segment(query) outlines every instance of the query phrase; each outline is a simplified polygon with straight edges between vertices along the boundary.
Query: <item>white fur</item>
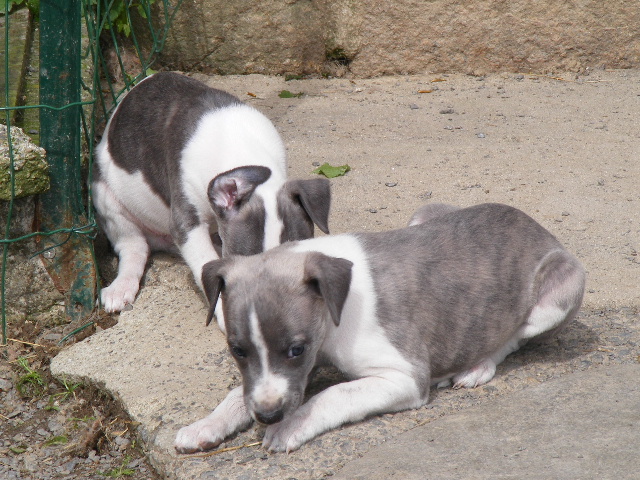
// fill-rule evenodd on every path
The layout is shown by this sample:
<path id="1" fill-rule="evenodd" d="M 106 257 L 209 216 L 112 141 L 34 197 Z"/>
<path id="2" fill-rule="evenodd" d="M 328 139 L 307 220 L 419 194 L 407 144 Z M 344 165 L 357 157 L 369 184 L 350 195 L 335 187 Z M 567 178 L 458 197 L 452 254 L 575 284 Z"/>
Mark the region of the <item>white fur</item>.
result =
<path id="1" fill-rule="evenodd" d="M 536 305 L 533 309 L 526 323 L 521 332 L 521 338 L 528 339 L 550 330 L 560 324 L 567 315 L 569 310 L 564 310 L 554 306 L 542 306 Z"/>
<path id="2" fill-rule="evenodd" d="M 255 194 L 259 196 L 263 201 L 265 210 L 265 226 L 263 250 L 267 250 L 279 245 L 284 225 L 277 212 L 277 200 L 276 196 L 271 194 L 261 185 L 256 188 Z"/>
<path id="3" fill-rule="evenodd" d="M 286 180 L 286 164 L 284 147 L 277 132 L 269 120 L 252 107 L 245 105 L 235 105 L 211 112 L 202 118 L 194 134 L 183 150 L 181 168 L 187 198 L 196 207 L 201 221 L 214 221 L 213 212 L 206 194 L 209 183 L 214 177 L 224 172 L 240 166 L 249 165 L 265 166 L 271 169 L 272 173 L 269 179 L 255 191 L 264 191 L 263 197 L 273 196 Z M 247 133 L 253 135 L 251 143 L 246 141 Z"/>
<path id="4" fill-rule="evenodd" d="M 174 444 L 181 446 L 186 451 L 200 451 L 216 447 L 227 437 L 245 428 L 251 423 L 252 419 L 247 410 L 245 405 L 242 387 L 236 387 L 227 396 L 210 415 L 179 430 Z"/>
<path id="5" fill-rule="evenodd" d="M 96 200 L 96 207 L 103 214 L 117 208 L 121 211 L 126 211 L 125 215 L 142 228 L 157 235 L 169 235 L 170 221 L 171 214 L 169 209 L 158 195 L 154 193 L 144 180 L 141 172 L 129 173 L 115 164 L 108 150 L 105 139 L 98 146 L 99 153 L 97 159 L 102 177 L 101 181 L 94 184 L 94 189 L 93 193 Z M 100 185 L 109 190 L 109 196 L 102 196 L 100 191 L 95 191 L 95 185 Z M 118 206 L 112 205 L 118 202 Z"/>
<path id="6" fill-rule="evenodd" d="M 340 369 L 355 380 L 331 386 L 311 399 L 281 421 L 268 427 L 262 443 L 268 450 L 291 452 L 319 434 L 346 423 L 360 420 L 373 413 L 395 411 L 418 407 L 425 402 L 412 375 L 412 366 L 390 342 L 376 317 L 375 304 L 375 292 L 365 253 L 357 240 L 349 234 L 331 237 L 323 237 L 300 242 L 294 250 L 300 252 L 315 251 L 348 259 L 353 262 L 351 288 L 343 309 L 339 328 L 330 322 L 329 331 L 321 348 L 321 353 Z"/>
<path id="7" fill-rule="evenodd" d="M 261 377 L 248 395 L 251 406 L 255 405 L 259 405 L 264 409 L 269 410 L 276 409 L 286 394 L 289 386 L 287 379 L 274 373 L 270 368 L 268 356 L 268 346 L 264 340 L 257 315 L 253 306 L 250 315 L 250 335 L 251 341 L 257 351 L 261 367 Z"/>
<path id="8" fill-rule="evenodd" d="M 346 373 L 354 377 L 359 377 L 376 374 L 379 369 L 392 368 L 410 375 L 413 367 L 390 342 L 378 321 L 375 308 L 376 296 L 372 277 L 369 268 L 366 254 L 357 239 L 350 235 L 344 235 L 321 237 L 300 242 L 293 250 L 299 252 L 315 251 L 331 256 L 344 258 L 353 262 L 351 287 L 342 312 L 340 327 L 336 327 L 332 322 L 322 349 L 323 353 Z"/>
<path id="9" fill-rule="evenodd" d="M 204 265 L 210 261 L 219 258 L 210 240 L 210 229 L 207 223 L 199 225 L 188 233 L 186 242 L 180 248 L 181 253 L 186 263 L 194 274 L 194 278 L 199 288 L 203 288 L 201 275 L 194 272 L 201 272 Z"/>
<path id="10" fill-rule="evenodd" d="M 375 375 L 365 377 L 332 386 L 313 397 L 291 414 L 278 423 L 271 425 L 266 429 L 263 446 L 269 450 L 290 452 L 297 449 L 306 442 L 320 434 L 346 423 L 358 421 L 374 413 L 390 412 L 419 407 L 426 402 L 419 396 L 417 387 L 412 377 L 396 370 L 392 367 L 378 369 Z"/>
<path id="11" fill-rule="evenodd" d="M 247 165 L 261 165 L 271 169 L 271 177 L 263 184 L 259 185 L 255 192 L 264 200 L 266 212 L 264 249 L 279 245 L 283 225 L 277 214 L 276 195 L 286 179 L 286 164 L 285 149 L 275 128 L 264 115 L 248 105 L 235 105 L 214 111 L 204 116 L 183 151 L 180 165 L 186 195 L 190 203 L 195 206 L 200 225 L 188 233 L 188 238 L 179 250 L 192 271 L 197 284 L 202 289 L 201 273 L 203 265 L 218 258 L 210 239 L 210 232 L 216 229 L 216 220 L 207 193 L 209 182 L 218 175 L 234 168 Z M 104 228 L 120 258 L 118 275 L 111 285 L 101 291 L 101 303 L 107 312 L 119 311 L 134 301 L 151 247 L 165 250 L 174 248 L 170 233 L 171 223 L 171 211 L 146 183 L 141 172 L 129 173 L 115 164 L 108 148 L 109 121 L 105 134 L 96 151 L 102 177 L 92 185 L 96 207 L 104 220 Z M 253 137 L 251 142 L 246 141 L 247 133 Z M 218 319 L 224 332 L 221 314 Z"/>
<path id="12" fill-rule="evenodd" d="M 350 268 L 342 262 L 314 256 L 286 258 L 291 253 L 318 252 L 351 261 L 349 289 L 341 313 L 339 326 L 335 325 L 327 311 L 318 355 L 308 361 L 327 360 L 353 379 L 327 388 L 292 411 L 285 412 L 281 421 L 267 426 L 262 446 L 273 451 L 291 451 L 320 434 L 346 423 L 358 421 L 373 414 L 420 407 L 428 401 L 428 390 L 419 384 L 421 378 L 442 385 L 453 377 L 455 387 L 474 387 L 487 382 L 494 376 L 497 365 L 529 339 L 561 325 L 581 302 L 584 285 L 583 269 L 571 256 L 565 253 L 549 258 L 563 268 L 557 276 L 553 270 L 540 280 L 548 283 L 540 290 L 554 292 L 538 300 L 524 326 L 521 319 L 525 312 L 514 308 L 513 314 L 513 326 L 508 326 L 511 338 L 498 347 L 495 339 L 487 339 L 494 350 L 466 371 L 451 371 L 444 375 L 438 370 L 439 378 L 429 378 L 428 372 L 417 372 L 417 368 L 428 368 L 429 358 L 420 359 L 426 363 L 411 363 L 389 338 L 382 322 L 393 320 L 378 318 L 377 306 L 379 295 L 404 294 L 399 290 L 377 290 L 370 265 L 377 258 L 368 255 L 360 241 L 361 236 L 344 234 L 301 241 L 271 253 L 284 264 L 288 261 L 300 268 L 298 261 L 314 262 L 305 264 L 305 274 L 317 275 L 319 290 L 329 307 L 343 300 L 342 295 L 336 295 L 324 282 L 336 279 L 346 282 L 345 272 Z M 277 366 L 268 364 L 266 348 L 254 311 L 251 318 L 251 339 L 258 350 L 264 366 L 276 372 Z M 225 265 L 227 274 L 251 274 L 258 263 L 268 261 L 261 256 L 238 261 L 237 271 Z M 415 297 L 420 291 L 410 291 L 403 299 L 415 308 L 423 308 L 431 303 Z M 315 327 L 318 319 L 282 311 L 287 323 L 310 321 Z M 175 444 L 177 451 L 185 453 L 191 451 L 189 444 L 178 437 Z M 224 435 L 221 431 L 209 430 L 202 434 L 215 440 Z M 479 339 L 459 351 L 468 355 L 470 351 L 475 351 Z M 406 263 L 407 274 L 417 280 L 411 263 Z M 327 275 L 315 273 L 316 267 L 327 265 Z M 456 345 L 445 334 L 443 338 L 428 339 Z M 374 244 L 375 250 L 390 243 L 388 237 L 385 243 Z M 574 278 L 566 276 L 567 267 L 572 268 Z M 415 334 L 421 330 L 413 327 L 407 334 Z M 276 271 L 280 265 L 271 258 L 273 267 Z M 408 248 L 402 258 L 412 258 Z M 556 305 L 570 305 L 566 312 Z M 296 275 L 290 275 L 285 281 L 295 281 Z M 299 295 L 318 295 L 307 290 Z M 278 277 L 265 275 L 265 282 Z M 426 316 L 424 322 L 439 321 Z M 459 334 L 455 341 L 463 341 L 464 337 Z M 469 318 L 460 318 L 459 322 L 468 322 Z M 443 288 L 439 298 L 448 293 Z M 278 315 L 273 315 L 274 322 L 279 322 Z M 244 302 L 252 301 L 249 293 Z M 485 345 L 482 352 L 491 352 Z M 395 329 L 405 328 L 400 323 Z M 406 231 L 418 232 L 412 227 Z M 233 288 L 233 279 L 227 286 Z M 271 293 L 260 290 L 261 295 Z M 246 408 L 252 409 L 250 400 Z M 435 209 L 425 213 L 434 214 Z"/>

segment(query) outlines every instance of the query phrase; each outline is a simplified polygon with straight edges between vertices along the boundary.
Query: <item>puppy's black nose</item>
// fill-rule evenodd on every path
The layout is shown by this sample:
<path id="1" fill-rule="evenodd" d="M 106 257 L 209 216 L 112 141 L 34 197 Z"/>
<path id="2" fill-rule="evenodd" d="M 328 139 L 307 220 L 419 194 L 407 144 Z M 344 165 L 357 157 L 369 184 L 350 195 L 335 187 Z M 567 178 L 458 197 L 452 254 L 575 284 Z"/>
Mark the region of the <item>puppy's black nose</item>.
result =
<path id="1" fill-rule="evenodd" d="M 270 425 L 278 422 L 282 420 L 284 414 L 282 410 L 276 410 L 271 412 L 255 412 L 256 420 L 263 424 Z"/>

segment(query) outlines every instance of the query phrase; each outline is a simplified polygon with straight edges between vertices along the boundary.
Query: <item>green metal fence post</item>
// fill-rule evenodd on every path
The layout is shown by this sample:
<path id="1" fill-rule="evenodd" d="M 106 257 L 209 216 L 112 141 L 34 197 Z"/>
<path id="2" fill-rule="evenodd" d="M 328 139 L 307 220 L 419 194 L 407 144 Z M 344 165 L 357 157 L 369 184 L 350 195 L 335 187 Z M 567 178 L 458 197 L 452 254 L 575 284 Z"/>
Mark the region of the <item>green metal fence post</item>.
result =
<path id="1" fill-rule="evenodd" d="M 41 108 L 40 115 L 41 146 L 46 150 L 50 167 L 51 189 L 41 196 L 39 213 L 40 231 L 44 232 L 62 228 L 73 228 L 87 224 L 82 188 L 81 147 L 81 45 L 81 0 L 40 0 L 40 104 L 56 108 Z M 44 264 L 59 290 L 66 296 L 66 314 L 74 320 L 87 317 L 94 307 L 96 283 L 95 267 L 93 261 L 91 239 L 77 232 L 62 236 L 41 237 L 42 248 L 50 248 L 42 255 Z"/>

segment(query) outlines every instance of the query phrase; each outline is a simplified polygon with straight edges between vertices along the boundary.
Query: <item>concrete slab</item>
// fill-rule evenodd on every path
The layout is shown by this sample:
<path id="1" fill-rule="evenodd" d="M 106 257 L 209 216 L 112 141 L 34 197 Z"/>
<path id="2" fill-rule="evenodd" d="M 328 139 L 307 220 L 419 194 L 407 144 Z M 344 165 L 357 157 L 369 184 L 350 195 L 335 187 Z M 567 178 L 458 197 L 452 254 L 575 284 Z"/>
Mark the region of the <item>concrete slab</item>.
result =
<path id="1" fill-rule="evenodd" d="M 378 480 L 388 479 L 421 480 L 425 478 L 450 479 L 574 479 L 578 478 L 619 479 L 639 478 L 640 466 L 638 447 L 640 443 L 640 365 L 624 365 L 578 373 L 512 394 L 480 407 L 472 408 L 413 429 L 372 450 L 359 459 L 346 465 L 334 478 Z"/>
<path id="2" fill-rule="evenodd" d="M 561 79 L 530 75 L 389 77 L 369 80 L 311 80 L 286 82 L 281 78 L 258 76 L 197 78 L 241 96 L 267 114 L 281 132 L 288 149 L 291 177 L 309 177 L 314 163 L 349 164 L 352 169 L 347 176 L 332 180 L 333 203 L 330 227 L 333 233 L 357 230 L 381 230 L 403 226 L 417 206 L 432 200 L 464 206 L 487 201 L 506 202 L 530 213 L 581 258 L 588 269 L 588 289 L 583 310 L 573 324 L 546 345 L 525 348 L 508 357 L 490 383 L 474 390 L 432 390 L 432 401 L 422 409 L 377 417 L 324 434 L 290 455 L 268 454 L 256 445 L 264 433 L 256 426 L 221 445 L 236 450 L 218 450 L 211 456 L 176 456 L 171 443 L 179 427 L 205 416 L 241 380 L 216 326 L 204 327 L 206 307 L 182 261 L 168 256 L 154 256 L 133 310 L 120 315 L 118 324 L 64 350 L 50 364 L 53 374 L 99 384 L 120 400 L 136 422 L 151 461 L 166 479 L 316 479 L 334 476 L 365 455 L 377 456 L 377 448 L 422 424 L 427 433 L 434 423 L 446 420 L 463 433 L 442 446 L 442 452 L 464 438 L 470 427 L 456 417 L 474 408 L 511 419 L 518 429 L 507 430 L 515 443 L 500 444 L 500 437 L 483 434 L 480 423 L 473 434 L 496 467 L 487 471 L 506 475 L 514 468 L 504 454 L 529 462 L 531 478 L 545 476 L 535 462 L 549 452 L 550 436 L 528 436 L 532 428 L 542 428 L 545 417 L 559 422 L 556 406 L 586 398 L 583 409 L 566 418 L 566 428 L 576 428 L 583 410 L 593 416 L 593 430 L 606 443 L 622 448 L 631 434 L 599 404 L 605 399 L 611 405 L 636 382 L 598 384 L 600 376 L 613 382 L 620 367 L 630 376 L 640 361 L 639 288 L 640 193 L 638 189 L 640 138 L 635 120 L 640 117 L 640 71 L 598 72 L 586 77 Z M 473 453 L 458 448 L 455 461 L 445 460 L 451 472 L 469 472 L 466 464 Z M 577 451 L 593 452 L 591 438 L 576 439 L 561 454 Z M 336 380 L 334 372 L 326 371 L 313 383 L 316 390 Z M 277 96 L 282 89 L 307 93 L 302 98 L 282 99 Z M 528 393 L 545 386 L 540 392 L 538 404 L 528 398 Z M 519 412 L 528 412 L 531 423 L 517 423 Z M 543 411 L 545 393 L 556 402 Z M 421 463 L 412 474 L 429 476 Z M 582 383 L 591 387 L 577 394 Z M 566 397 L 563 387 L 576 393 Z M 558 442 L 564 430 L 557 428 Z"/>

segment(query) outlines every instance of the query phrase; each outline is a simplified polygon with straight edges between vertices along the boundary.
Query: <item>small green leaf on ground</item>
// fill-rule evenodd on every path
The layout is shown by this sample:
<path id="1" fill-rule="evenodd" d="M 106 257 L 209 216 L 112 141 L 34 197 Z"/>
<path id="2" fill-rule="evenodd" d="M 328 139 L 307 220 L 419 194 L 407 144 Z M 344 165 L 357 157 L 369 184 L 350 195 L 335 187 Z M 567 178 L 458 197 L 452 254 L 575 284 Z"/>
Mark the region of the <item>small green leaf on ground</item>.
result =
<path id="1" fill-rule="evenodd" d="M 300 97 L 305 93 L 301 92 L 297 93 L 293 93 L 287 90 L 283 90 L 279 93 L 279 97 L 282 98 L 298 98 Z"/>
<path id="2" fill-rule="evenodd" d="M 11 451 L 15 454 L 20 454 L 25 452 L 27 448 L 27 447 L 23 445 L 20 445 L 16 446 L 10 446 L 9 449 Z"/>
<path id="3" fill-rule="evenodd" d="M 312 172 L 313 173 L 319 174 L 323 175 L 328 178 L 333 178 L 344 175 L 350 170 L 350 166 L 347 164 L 340 166 L 332 166 L 328 163 L 325 163 L 319 167 Z"/>
<path id="4" fill-rule="evenodd" d="M 60 435 L 58 436 L 54 436 L 45 441 L 44 445 L 47 446 L 63 445 L 68 443 L 68 438 L 64 435 Z"/>

